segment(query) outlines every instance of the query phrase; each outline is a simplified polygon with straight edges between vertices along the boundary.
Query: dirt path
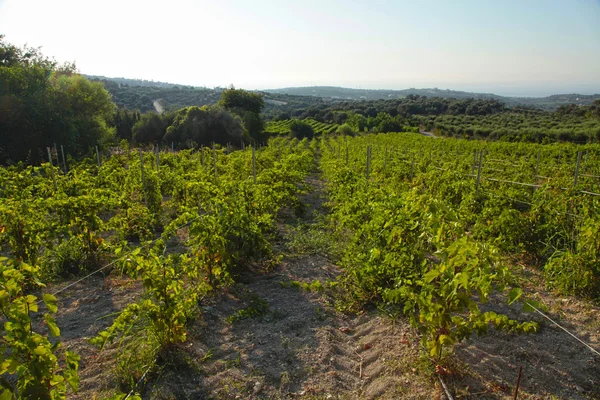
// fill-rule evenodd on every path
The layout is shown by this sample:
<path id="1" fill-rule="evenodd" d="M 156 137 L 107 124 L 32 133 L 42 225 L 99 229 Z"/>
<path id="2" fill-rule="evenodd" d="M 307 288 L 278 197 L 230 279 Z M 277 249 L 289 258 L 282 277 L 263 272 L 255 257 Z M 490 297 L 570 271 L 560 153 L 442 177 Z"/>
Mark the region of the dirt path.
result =
<path id="1" fill-rule="evenodd" d="M 155 109 L 158 114 L 162 114 L 164 112 L 164 108 L 160 102 L 161 99 L 158 99 L 153 101 L 153 105 Z"/>
<path id="2" fill-rule="evenodd" d="M 202 398 L 228 399 L 247 398 L 365 399 L 388 398 L 431 399 L 435 388 L 415 364 L 418 353 L 418 337 L 406 323 L 393 323 L 375 312 L 351 317 L 336 312 L 322 292 L 300 288 L 299 283 L 325 282 L 336 277 L 340 270 L 322 254 L 317 254 L 326 243 L 318 237 L 324 213 L 322 182 L 317 172 L 307 179 L 308 193 L 302 200 L 308 206 L 303 218 L 286 217 L 279 225 L 276 248 L 285 255 L 279 266 L 273 271 L 253 276 L 203 306 L 203 316 L 190 329 L 190 341 L 183 345 L 181 354 L 158 375 L 144 397 L 167 399 Z"/>

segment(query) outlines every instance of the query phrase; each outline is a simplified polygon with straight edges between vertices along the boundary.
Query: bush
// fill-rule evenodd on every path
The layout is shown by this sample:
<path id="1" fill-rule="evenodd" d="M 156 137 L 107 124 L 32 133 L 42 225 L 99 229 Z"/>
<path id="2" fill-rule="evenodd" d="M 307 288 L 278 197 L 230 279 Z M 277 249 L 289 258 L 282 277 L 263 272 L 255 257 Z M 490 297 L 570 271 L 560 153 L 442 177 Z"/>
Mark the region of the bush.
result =
<path id="1" fill-rule="evenodd" d="M 337 132 L 338 134 L 346 136 L 354 136 L 355 134 L 354 130 L 352 128 L 349 124 L 345 123 L 344 124 L 338 127 Z"/>
<path id="2" fill-rule="evenodd" d="M 295 120 L 291 123 L 289 128 L 292 136 L 300 140 L 305 138 L 312 139 L 314 136 L 314 131 L 312 127 L 307 123 L 297 120 Z"/>

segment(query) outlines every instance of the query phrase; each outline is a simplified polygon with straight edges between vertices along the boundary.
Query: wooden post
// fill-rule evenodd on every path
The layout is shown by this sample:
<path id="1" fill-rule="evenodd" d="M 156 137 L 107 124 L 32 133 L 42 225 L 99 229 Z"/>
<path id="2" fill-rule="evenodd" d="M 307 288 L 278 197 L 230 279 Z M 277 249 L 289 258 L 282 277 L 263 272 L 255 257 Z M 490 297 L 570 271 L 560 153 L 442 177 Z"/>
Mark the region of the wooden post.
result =
<path id="1" fill-rule="evenodd" d="M 64 152 L 64 148 L 62 144 L 61 146 L 61 150 L 63 161 L 63 166 L 64 174 L 67 174 L 68 171 L 67 170 L 66 161 Z"/>
<path id="2" fill-rule="evenodd" d="M 54 149 L 56 157 L 56 164 L 59 169 L 60 169 L 60 162 L 58 148 L 56 142 L 54 144 Z"/>
<path id="3" fill-rule="evenodd" d="M 146 198 L 145 193 L 146 184 L 144 166 L 144 159 L 143 154 L 141 149 L 139 149 L 140 166 L 141 170 L 142 182 L 142 191 L 143 201 L 146 202 Z"/>
<path id="4" fill-rule="evenodd" d="M 156 168 L 157 172 L 159 172 L 160 160 L 160 150 L 158 144 L 156 147 Z"/>
<path id="5" fill-rule="evenodd" d="M 57 184 L 55 175 L 54 170 L 52 156 L 51 148 L 49 147 L 47 147 L 47 149 L 49 160 L 51 172 L 51 174 L 53 181 L 53 186 L 55 191 L 57 191 Z"/>
<path id="6" fill-rule="evenodd" d="M 472 169 L 472 175 L 476 174 L 475 173 L 475 169 L 477 164 L 477 150 L 474 150 L 474 159 Z"/>
<path id="7" fill-rule="evenodd" d="M 215 179 L 218 179 L 217 166 L 217 157 L 215 144 L 213 141 L 213 163 L 214 169 Z"/>
<path id="8" fill-rule="evenodd" d="M 483 151 L 481 151 L 479 155 L 479 160 L 477 173 L 476 186 L 476 194 L 478 194 L 480 183 L 481 175 L 482 163 L 483 155 Z"/>
<path id="9" fill-rule="evenodd" d="M 257 183 L 256 168 L 256 161 L 255 148 L 256 147 L 252 146 L 252 166 L 253 180 L 255 184 Z"/>
<path id="10" fill-rule="evenodd" d="M 384 177 L 386 174 L 387 162 L 388 150 L 386 146 L 385 148 L 384 155 L 384 160 L 383 171 Z"/>
<path id="11" fill-rule="evenodd" d="M 144 160 L 143 153 L 141 149 L 139 149 L 140 167 L 141 168 L 142 180 L 143 185 L 145 186 L 145 177 L 144 164 Z"/>
<path id="12" fill-rule="evenodd" d="M 577 160 L 575 172 L 574 177 L 574 186 L 576 187 L 578 182 L 578 178 L 580 166 L 580 164 L 582 156 L 582 152 L 580 151 L 578 151 L 577 156 Z"/>
<path id="13" fill-rule="evenodd" d="M 539 175 L 540 156 L 540 150 L 538 149 L 537 155 L 537 159 L 535 171 L 535 181 L 537 184 L 537 179 Z"/>
<path id="14" fill-rule="evenodd" d="M 99 167 L 101 166 L 100 155 L 99 156 L 98 146 L 95 146 L 96 153 L 97 157 L 97 162 Z"/>
<path id="15" fill-rule="evenodd" d="M 367 149 L 366 168 L 366 179 L 369 180 L 371 163 L 372 148 L 370 144 L 368 147 L 367 145 Z"/>
<path id="16" fill-rule="evenodd" d="M 171 148 L 171 152 L 174 153 L 174 142 L 172 142 Z"/>

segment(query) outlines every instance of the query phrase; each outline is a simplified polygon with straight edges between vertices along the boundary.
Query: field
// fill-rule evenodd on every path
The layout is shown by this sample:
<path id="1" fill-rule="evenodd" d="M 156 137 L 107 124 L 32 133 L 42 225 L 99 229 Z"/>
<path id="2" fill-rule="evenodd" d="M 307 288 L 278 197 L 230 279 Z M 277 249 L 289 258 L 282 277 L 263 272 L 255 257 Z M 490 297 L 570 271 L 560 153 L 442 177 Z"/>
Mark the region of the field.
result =
<path id="1" fill-rule="evenodd" d="M 289 119 L 288 120 L 272 121 L 267 123 L 266 128 L 266 132 L 277 135 L 286 135 L 290 133 L 290 126 L 293 120 Z M 330 124 L 317 121 L 311 118 L 307 118 L 302 121 L 310 125 L 314 129 L 315 134 L 322 135 L 333 133 L 337 130 L 338 126 L 337 124 Z"/>
<path id="2" fill-rule="evenodd" d="M 4 168 L 0 170 L 0 242 L 2 258 L 3 370 L 5 395 L 41 397 L 48 392 L 56 398 L 195 398 L 416 399 L 447 398 L 446 389 L 455 398 L 512 399 L 521 366 L 518 398 L 600 399 L 600 325 L 598 301 L 600 297 L 600 174 L 598 145 L 499 143 L 432 138 L 410 133 L 323 137 L 312 141 L 275 138 L 266 147 L 231 151 L 217 147 L 189 151 L 155 153 L 123 148 L 107 159 L 89 160 L 73 165 Z M 268 123 L 268 132 L 285 134 L 290 120 Z M 331 133 L 338 127 L 306 119 L 316 132 Z"/>

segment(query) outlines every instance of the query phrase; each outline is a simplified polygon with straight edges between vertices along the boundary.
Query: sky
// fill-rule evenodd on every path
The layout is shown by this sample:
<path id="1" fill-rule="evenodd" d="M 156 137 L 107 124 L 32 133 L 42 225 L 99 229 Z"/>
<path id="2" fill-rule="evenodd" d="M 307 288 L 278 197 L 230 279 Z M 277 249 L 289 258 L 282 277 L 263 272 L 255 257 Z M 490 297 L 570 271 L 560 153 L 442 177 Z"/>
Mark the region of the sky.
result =
<path id="1" fill-rule="evenodd" d="M 75 62 L 82 74 L 150 80 L 209 87 L 234 85 L 245 90 L 300 86 L 338 86 L 375 89 L 437 88 L 525 96 L 540 96 L 559 93 L 600 94 L 600 0 L 366 0 L 362 1 L 308 0 L 299 1 L 235 0 L 143 0 L 0 0 L 0 32 L 10 44 L 42 47 L 42 52 L 60 62 Z"/>

